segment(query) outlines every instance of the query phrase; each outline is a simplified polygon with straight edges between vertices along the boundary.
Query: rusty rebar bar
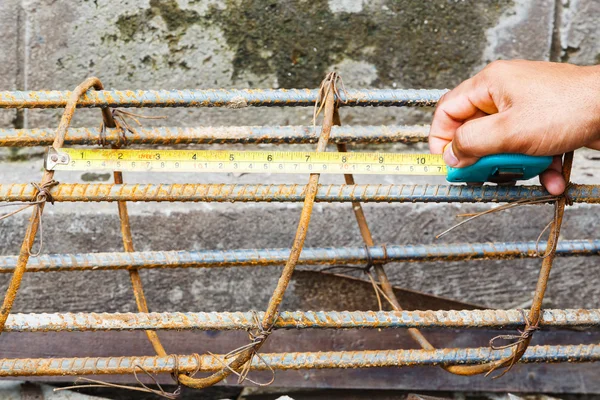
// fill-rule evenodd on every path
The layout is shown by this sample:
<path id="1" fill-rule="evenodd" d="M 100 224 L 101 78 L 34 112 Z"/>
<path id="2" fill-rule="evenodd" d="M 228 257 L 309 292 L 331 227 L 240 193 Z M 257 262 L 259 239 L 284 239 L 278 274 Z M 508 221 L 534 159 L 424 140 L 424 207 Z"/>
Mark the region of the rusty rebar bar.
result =
<path id="1" fill-rule="evenodd" d="M 290 254 L 290 248 L 210 250 L 186 251 L 161 251 L 61 254 L 46 254 L 30 258 L 26 272 L 89 271 L 167 268 L 210 268 L 279 266 L 285 264 Z M 517 242 L 397 245 L 375 246 L 367 247 L 373 262 L 398 262 L 463 261 L 495 259 L 536 258 L 546 250 L 546 243 L 528 242 Z M 298 261 L 299 265 L 364 265 L 370 260 L 365 247 L 328 247 L 326 248 L 304 248 Z M 577 256 L 600 256 L 600 240 L 565 240 L 558 243 L 555 255 L 562 257 Z M 0 273 L 10 273 L 16 268 L 18 256 L 0 256 Z"/>
<path id="2" fill-rule="evenodd" d="M 130 254 L 134 252 L 134 248 L 130 225 L 130 222 L 126 202 L 119 200 L 118 205 L 119 215 L 122 239 L 126 253 Z M 148 313 L 149 310 L 144 292 L 140 274 L 138 268 L 128 268 L 129 275 L 137 308 L 139 312 Z M 147 337 L 158 356 L 166 356 L 167 354 L 156 332 L 150 327 L 145 332 Z M 123 184 L 123 173 L 117 170 L 114 174 L 114 180 L 116 184 Z"/>
<path id="3" fill-rule="evenodd" d="M 176 202 L 303 202 L 306 194 L 306 185 L 292 184 L 94 184 L 62 184 L 54 186 L 50 191 L 56 202 L 97 202 L 130 201 L 157 202 L 163 201 Z M 354 202 L 425 203 L 429 202 L 442 203 L 492 203 L 507 202 L 549 195 L 542 186 L 490 186 L 399 184 L 372 184 L 346 185 L 331 184 L 318 186 L 315 202 Z M 29 201 L 35 193 L 35 189 L 29 184 L 0 184 L 0 201 L 18 202 Z M 600 185 L 572 185 L 567 192 L 570 198 L 576 203 L 600 204 Z"/>
<path id="4" fill-rule="evenodd" d="M 479 374 L 484 374 L 488 375 L 499 368 L 506 368 L 496 377 L 500 377 L 507 373 L 523 356 L 527 350 L 532 339 L 532 333 L 537 327 L 540 320 L 542 303 L 548 282 L 549 276 L 555 255 L 566 204 L 571 202 L 566 192 L 554 201 L 555 213 L 547 241 L 547 250 L 543 258 L 531 306 L 523 330 L 518 332 L 521 334 L 516 336 L 514 342 L 504 347 L 511 348 L 511 355 L 496 361 L 490 361 L 479 365 L 465 366 L 458 365 L 448 366 L 447 370 L 452 373 L 460 375 L 469 376 Z M 565 153 L 562 168 L 562 174 L 565 182 L 570 182 L 570 178 L 574 152 Z M 493 347 L 493 338 L 490 342 L 490 347 Z"/>
<path id="5" fill-rule="evenodd" d="M 0 312 L 0 333 L 1 333 L 15 301 L 31 252 L 32 247 L 41 222 L 45 203 L 43 202 L 35 206 L 31 217 L 21 246 L 18 260 L 7 289 Z M 65 100 L 65 109 L 62 115 L 52 146 L 56 151 L 62 147 L 66 133 L 76 109 L 76 104 L 81 96 L 90 89 L 103 90 L 102 84 L 95 76 L 87 79 L 76 88 L 73 92 L 69 92 L 69 96 Z M 40 186 L 43 187 L 53 181 L 54 171 L 44 170 Z M 104 119 L 111 118 L 110 111 L 104 107 L 101 111 Z M 37 193 L 33 193 L 29 200 L 36 197 Z"/>
<path id="6" fill-rule="evenodd" d="M 556 252 L 556 247 L 558 243 L 566 205 L 571 203 L 568 196 L 562 195 L 555 203 L 555 216 L 549 231 L 549 235 L 547 241 L 547 251 L 544 256 L 540 270 L 532 303 L 525 327 L 529 328 L 530 326 L 537 327 L 541 318 L 542 308 L 542 304 L 548 283 L 549 278 Z M 509 360 L 500 365 L 509 367 L 504 371 L 507 372 L 517 360 L 523 356 L 530 344 L 532 339 L 532 335 L 527 336 L 523 336 L 523 340 L 519 341 L 515 347 L 513 355 L 509 365 Z M 572 151 L 565 154 L 562 164 L 562 174 L 565 182 L 570 182 L 574 153 Z"/>
<path id="7" fill-rule="evenodd" d="M 492 350 L 488 347 L 477 348 L 427 350 L 391 350 L 285 353 L 266 353 L 261 355 L 265 361 L 253 360 L 251 370 L 264 370 L 269 367 L 278 370 L 396 367 L 407 367 L 456 364 L 473 365 L 491 361 L 496 361 L 510 356 L 511 349 Z M 174 356 L 160 357 L 137 356 L 33 359 L 0 359 L 0 377 L 33 376 L 64 376 L 122 374 L 132 374 L 140 366 L 150 374 L 171 373 L 176 369 L 182 373 L 205 372 L 219 371 L 226 360 L 223 355 L 203 355 L 199 356 L 179 355 L 175 361 Z M 533 346 L 528 349 L 520 360 L 521 363 L 600 362 L 600 344 L 581 345 Z"/>
<path id="8" fill-rule="evenodd" d="M 131 144 L 158 145 L 191 144 L 287 144 L 316 143 L 321 132 L 321 127 L 316 128 L 309 126 L 223 126 L 219 127 L 139 127 L 133 132 L 127 132 L 127 142 Z M 426 142 L 428 138 L 429 125 L 404 126 L 376 126 L 333 126 L 330 143 L 407 143 Z M 0 129 L 0 146 L 13 147 L 40 146 L 50 145 L 54 137 L 54 128 L 40 129 Z M 100 128 L 72 128 L 68 130 L 64 145 L 97 145 L 98 139 L 103 132 Z M 104 133 L 107 143 L 120 143 L 122 136 L 121 130 L 116 128 L 108 128 Z"/>
<path id="9" fill-rule="evenodd" d="M 193 378 L 183 374 L 179 374 L 179 381 L 189 387 L 200 389 L 210 386 L 220 382 L 232 373 L 237 373 L 241 380 L 245 379 L 243 372 L 246 365 L 255 359 L 255 355 L 260 349 L 270 333 L 277 316 L 284 295 L 303 249 L 317 192 L 320 175 L 317 172 L 309 175 L 309 181 L 306 187 L 306 194 L 295 235 L 292 245 L 289 258 L 282 271 L 279 279 L 267 306 L 267 310 L 262 318 L 260 330 L 263 339 L 254 342 L 252 346 L 240 351 L 231 362 L 226 360 L 221 369 L 206 378 Z M 322 129 L 315 152 L 322 152 L 326 150 L 332 127 L 336 92 L 335 85 L 338 78 L 336 73 L 329 73 L 322 84 L 315 101 L 314 123 L 320 111 L 319 104 L 323 109 L 323 118 Z"/>
<path id="10" fill-rule="evenodd" d="M 373 263 L 367 267 L 372 267 L 376 275 L 383 294 L 393 310 L 402 311 L 402 308 L 396 296 L 391 283 L 388 278 L 384 265 L 387 261 L 387 250 L 384 246 L 384 259 L 373 262 L 371 254 L 369 252 L 369 263 Z M 374 245 L 374 241 L 361 203 L 356 201 L 352 201 L 352 208 L 364 243 L 367 248 Z M 409 328 L 408 333 L 422 348 L 430 350 L 434 348 L 431 344 L 418 329 L 413 328 Z M 345 174 L 344 176 L 346 185 L 355 185 L 355 181 L 352 174 Z M 336 112 L 334 115 L 334 119 L 338 125 L 341 125 L 341 120 L 339 114 L 339 109 L 336 108 Z M 337 144 L 338 152 L 346 152 L 347 148 L 346 144 Z M 379 301 L 379 289 L 374 287 L 376 295 Z M 380 308 L 382 307 L 380 302 Z"/>
<path id="11" fill-rule="evenodd" d="M 231 90 L 220 89 L 217 90 L 112 90 L 88 91 L 77 103 L 77 107 L 224 107 L 234 109 L 261 106 L 308 106 L 314 106 L 320 90 L 306 89 L 259 89 Z M 360 90 L 348 90 L 340 96 L 344 106 L 434 106 L 446 90 L 405 89 L 362 89 Z M 61 108 L 66 106 L 72 92 L 66 91 L 0 91 L 0 108 Z"/>
<path id="12" fill-rule="evenodd" d="M 265 313 L 243 312 L 146 312 L 144 313 L 67 313 L 13 314 L 8 318 L 5 328 L 6 332 L 116 331 L 135 330 L 215 330 L 219 331 L 257 329 L 254 314 L 263 319 Z M 526 323 L 521 310 L 509 310 L 391 311 L 307 311 L 281 312 L 273 325 L 273 329 L 325 329 L 436 328 L 461 329 L 465 328 L 508 329 L 521 327 Z M 583 327 L 600 328 L 600 309 L 548 309 L 541 312 L 540 327 L 566 328 Z"/>

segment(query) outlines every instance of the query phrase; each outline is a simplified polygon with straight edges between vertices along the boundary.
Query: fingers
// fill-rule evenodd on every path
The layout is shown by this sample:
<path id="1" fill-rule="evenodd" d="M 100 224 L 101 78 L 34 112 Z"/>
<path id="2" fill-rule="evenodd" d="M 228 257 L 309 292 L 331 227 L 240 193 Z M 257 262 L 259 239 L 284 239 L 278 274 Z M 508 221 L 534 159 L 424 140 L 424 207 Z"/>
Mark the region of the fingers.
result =
<path id="1" fill-rule="evenodd" d="M 514 140 L 507 140 L 511 131 L 509 130 L 510 120 L 510 116 L 509 111 L 497 114 L 489 115 L 467 121 L 456 130 L 451 146 L 447 146 L 444 157 L 449 166 L 461 168 L 472 164 L 478 160 L 482 156 L 507 152 L 514 152 L 518 149 L 519 143 Z"/>
<path id="2" fill-rule="evenodd" d="M 474 77 L 463 82 L 457 87 L 443 96 L 438 103 L 433 119 L 430 130 L 429 143 L 431 153 L 436 154 L 441 154 L 445 146 L 452 141 L 458 128 L 466 121 L 483 115 L 492 114 L 498 112 L 497 108 L 488 90 L 487 85 L 481 73 Z"/>
<path id="3" fill-rule="evenodd" d="M 553 161 L 547 170 L 540 174 L 540 182 L 546 189 L 550 194 L 555 195 L 559 195 L 563 193 L 566 187 L 566 183 L 563 177 L 562 172 L 562 156 L 554 156 Z"/>

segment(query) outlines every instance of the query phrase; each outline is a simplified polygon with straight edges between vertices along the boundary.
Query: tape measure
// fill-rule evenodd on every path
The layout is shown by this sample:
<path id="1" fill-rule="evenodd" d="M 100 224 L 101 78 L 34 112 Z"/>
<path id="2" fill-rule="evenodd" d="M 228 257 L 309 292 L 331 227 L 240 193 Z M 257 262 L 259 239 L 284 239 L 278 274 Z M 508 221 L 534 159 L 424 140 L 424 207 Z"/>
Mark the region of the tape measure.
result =
<path id="1" fill-rule="evenodd" d="M 51 170 L 96 171 L 100 170 L 121 171 L 184 172 L 267 173 L 372 174 L 422 175 L 445 175 L 450 182 L 478 182 L 493 181 L 494 176 L 507 179 L 528 179 L 538 174 L 547 168 L 551 161 L 552 157 L 533 157 L 521 155 L 507 154 L 484 157 L 472 166 L 461 169 L 446 167 L 441 155 L 396 153 L 330 152 L 233 151 L 229 150 L 178 150 L 86 149 L 63 148 L 57 151 L 50 146 L 45 159 L 45 168 Z"/>

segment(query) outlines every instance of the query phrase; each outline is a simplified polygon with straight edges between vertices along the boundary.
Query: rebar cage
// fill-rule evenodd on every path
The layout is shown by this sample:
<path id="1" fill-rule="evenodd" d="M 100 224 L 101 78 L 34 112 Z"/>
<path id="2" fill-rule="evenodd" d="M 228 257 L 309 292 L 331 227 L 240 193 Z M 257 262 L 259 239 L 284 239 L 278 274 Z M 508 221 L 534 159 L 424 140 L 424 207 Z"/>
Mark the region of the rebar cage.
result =
<path id="1" fill-rule="evenodd" d="M 557 241 L 565 206 L 570 203 L 600 203 L 600 186 L 569 184 L 564 196 L 550 196 L 541 186 L 387 185 L 356 185 L 351 175 L 345 175 L 345 185 L 318 185 L 319 174 L 311 175 L 308 185 L 164 184 L 123 183 L 121 172 L 114 172 L 114 184 L 56 183 L 52 171 L 45 171 L 40 184 L 0 184 L 0 200 L 7 205 L 20 205 L 19 211 L 31 207 L 33 211 L 19 256 L 0 256 L 0 272 L 13 274 L 0 314 L 0 330 L 8 332 L 145 330 L 156 352 L 155 356 L 25 359 L 0 359 L 0 377 L 27 376 L 129 374 L 143 371 L 149 374 L 171 373 L 177 383 L 195 388 L 211 386 L 233 373 L 243 382 L 251 370 L 358 368 L 396 366 L 437 365 L 457 375 L 505 373 L 517 362 L 590 362 L 600 360 L 600 345 L 528 346 L 535 331 L 549 327 L 587 327 L 600 325 L 600 309 L 542 310 L 541 305 L 554 256 L 599 255 L 600 240 Z M 317 90 L 194 90 L 172 91 L 106 91 L 95 77 L 88 79 L 72 92 L 0 92 L 0 108 L 65 108 L 59 129 L 0 129 L 0 147 L 52 145 L 56 150 L 65 145 L 152 145 L 234 143 L 267 143 L 276 144 L 317 143 L 317 151 L 325 151 L 328 143 L 337 145 L 337 151 L 346 151 L 346 143 L 410 143 L 427 141 L 428 126 L 340 126 L 339 108 L 362 106 L 434 106 L 444 90 L 339 90 L 337 74 L 331 73 Z M 290 249 L 221 250 L 134 252 L 126 203 L 131 202 L 304 202 L 295 239 Z M 421 245 L 377 245 L 371 236 L 361 202 L 463 203 L 554 204 L 555 214 L 547 243 L 528 242 Z M 542 265 L 531 310 L 403 311 L 385 274 L 384 263 L 396 261 L 438 261 L 527 257 L 540 257 Z M 233 267 L 264 265 L 285 265 L 266 312 L 172 313 L 149 312 L 138 270 L 149 268 L 190 268 L 208 266 Z M 24 272 L 31 272 L 128 269 L 139 312 L 110 314 L 80 313 L 44 314 L 10 314 Z M 46 202 L 117 202 L 125 253 L 57 254 L 30 254 Z M 294 268 L 296 264 L 365 265 L 376 295 L 394 311 L 324 311 L 318 312 L 280 311 L 279 306 Z M 114 109 L 132 107 L 268 107 L 315 106 L 315 114 L 323 114 L 322 126 L 242 127 L 130 127 L 115 117 Z M 421 346 L 422 350 L 349 351 L 263 354 L 258 351 L 274 329 L 329 328 L 333 329 L 380 328 L 403 328 Z M 365 247 L 302 248 L 314 202 L 351 202 Z M 250 343 L 227 354 L 171 355 L 162 345 L 156 330 L 248 330 Z M 524 329 L 517 335 L 503 335 L 511 343 L 501 346 L 435 349 L 418 329 L 427 327 Z M 96 107 L 102 110 L 103 125 L 99 128 L 69 128 L 76 107 Z M 563 173 L 568 182 L 573 153 L 565 155 Z"/>

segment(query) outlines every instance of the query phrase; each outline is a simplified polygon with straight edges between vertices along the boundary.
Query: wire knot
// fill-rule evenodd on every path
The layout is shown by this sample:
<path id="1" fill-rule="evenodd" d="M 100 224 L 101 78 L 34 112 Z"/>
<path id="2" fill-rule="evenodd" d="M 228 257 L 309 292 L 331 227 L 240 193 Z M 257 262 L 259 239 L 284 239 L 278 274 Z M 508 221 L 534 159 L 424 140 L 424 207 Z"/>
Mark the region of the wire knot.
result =
<path id="1" fill-rule="evenodd" d="M 129 119 L 133 120 L 139 127 L 143 126 L 139 119 L 167 119 L 167 116 L 151 116 L 134 113 L 118 109 L 113 109 L 111 113 L 115 128 L 120 131 L 120 135 L 117 140 L 116 147 L 127 144 L 127 133 L 137 134 L 136 130 L 131 125 Z M 100 136 L 98 142 L 101 145 L 106 145 L 106 131 L 107 127 L 105 122 L 103 121 L 100 128 Z"/>
<path id="2" fill-rule="evenodd" d="M 370 247 L 366 244 L 364 247 L 367 257 L 367 261 L 366 265 L 361 269 L 363 269 L 365 273 L 369 273 L 374 265 L 375 265 L 375 262 L 372 255 L 370 251 Z M 382 244 L 381 246 L 383 250 L 383 259 L 379 261 L 377 261 L 377 264 L 384 265 L 388 262 L 388 258 L 387 249 L 385 244 Z"/>
<path id="3" fill-rule="evenodd" d="M 51 180 L 41 184 L 35 182 L 31 182 L 31 184 L 37 191 L 37 192 L 32 201 L 33 203 L 40 204 L 45 202 L 49 202 L 54 206 L 54 199 L 51 193 L 50 194 L 50 189 L 54 186 L 56 186 L 59 182 L 55 180 Z"/>
<path id="4" fill-rule="evenodd" d="M 572 206 L 574 203 L 573 199 L 571 198 L 569 194 L 569 190 L 573 187 L 573 183 L 572 182 L 568 182 L 566 185 L 564 192 L 559 196 L 565 199 L 565 205 Z"/>
<path id="5" fill-rule="evenodd" d="M 489 343 L 491 350 L 501 350 L 509 348 L 515 348 L 511 357 L 509 366 L 499 375 L 493 377 L 493 379 L 497 379 L 503 376 L 510 371 L 519 359 L 517 347 L 522 344 L 527 345 L 527 342 L 530 341 L 535 331 L 539 330 L 539 317 L 534 325 L 531 323 L 523 309 L 518 309 L 525 321 L 525 326 L 523 330 L 518 330 L 519 334 L 517 335 L 499 335 L 491 339 Z M 513 341 L 505 345 L 497 346 L 493 343 L 498 340 L 511 340 Z M 486 376 L 490 375 L 497 367 L 495 367 L 486 373 Z"/>
<path id="6" fill-rule="evenodd" d="M 519 311 L 523 317 L 525 321 L 525 326 L 523 330 L 518 330 L 519 334 L 499 335 L 491 339 L 489 343 L 490 347 L 494 350 L 501 350 L 517 346 L 532 337 L 534 332 L 540 329 L 539 326 L 539 319 L 535 324 L 531 324 L 524 310 L 519 308 L 518 312 Z M 499 346 L 493 344 L 498 340 L 514 340 L 507 344 Z"/>
<path id="7" fill-rule="evenodd" d="M 265 327 L 261 322 L 256 311 L 252 311 L 254 327 L 246 329 L 251 342 L 237 348 L 224 355 L 223 359 L 226 361 L 229 359 L 234 358 L 246 351 L 250 351 L 250 356 L 247 362 L 242 366 L 240 371 L 235 371 L 232 367 L 209 352 L 210 355 L 219 363 L 238 377 L 238 384 L 242 384 L 246 380 L 258 386 L 267 386 L 273 383 L 275 379 L 275 371 L 259 353 L 258 350 L 267 339 L 272 332 L 275 323 L 279 317 L 279 314 L 275 315 L 272 322 L 269 326 Z M 272 373 L 272 377 L 269 382 L 264 383 L 258 382 L 248 378 L 252 363 L 256 356 L 267 368 Z"/>
<path id="8" fill-rule="evenodd" d="M 343 83 L 341 76 L 336 72 L 329 72 L 321 83 L 317 96 L 313 112 L 313 124 L 316 129 L 316 119 L 323 109 L 325 105 L 325 100 L 331 91 L 335 96 L 335 105 L 338 106 L 340 102 L 344 103 L 348 100 L 342 100 L 338 87 L 338 82 L 346 98 L 348 98 L 348 94 Z"/>
<path id="9" fill-rule="evenodd" d="M 42 216 L 41 205 L 46 202 L 54 203 L 54 199 L 50 192 L 51 188 L 59 183 L 57 180 L 52 180 L 40 184 L 33 182 L 30 184 L 37 190 L 31 201 L 27 202 L 8 203 L 0 205 L 0 207 L 20 206 L 20 208 L 10 212 L 0 215 L 0 221 L 17 214 L 31 207 L 36 207 L 36 211 L 38 216 L 38 223 L 40 235 L 40 246 L 38 252 L 32 253 L 30 247 L 28 250 L 30 256 L 39 256 L 41 253 L 43 245 L 43 235 Z"/>

